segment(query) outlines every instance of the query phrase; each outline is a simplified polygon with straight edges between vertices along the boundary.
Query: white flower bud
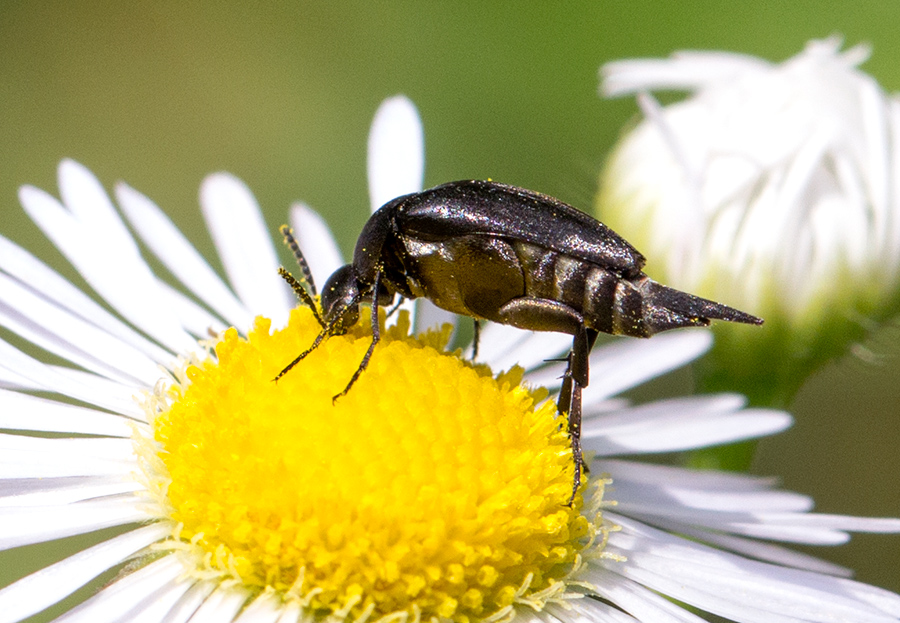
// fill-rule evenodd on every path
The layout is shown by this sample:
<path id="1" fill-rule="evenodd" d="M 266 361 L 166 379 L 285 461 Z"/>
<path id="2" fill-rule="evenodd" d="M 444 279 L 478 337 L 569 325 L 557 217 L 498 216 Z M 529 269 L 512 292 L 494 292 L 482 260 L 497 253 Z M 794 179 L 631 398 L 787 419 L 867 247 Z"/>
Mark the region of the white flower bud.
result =
<path id="1" fill-rule="evenodd" d="M 602 67 L 602 92 L 610 97 L 637 92 L 645 118 L 618 143 L 604 171 L 599 202 L 600 218 L 630 240 L 648 257 L 648 273 L 668 284 L 805 331 L 822 323 L 859 323 L 862 318 L 882 319 L 896 309 L 900 268 L 900 103 L 856 67 L 868 57 L 868 48 L 859 46 L 840 52 L 840 40 L 811 41 L 802 53 L 778 65 L 757 58 L 720 52 L 680 52 L 668 59 L 615 61 Z M 647 92 L 664 89 L 689 90 L 689 98 L 661 108 Z"/>

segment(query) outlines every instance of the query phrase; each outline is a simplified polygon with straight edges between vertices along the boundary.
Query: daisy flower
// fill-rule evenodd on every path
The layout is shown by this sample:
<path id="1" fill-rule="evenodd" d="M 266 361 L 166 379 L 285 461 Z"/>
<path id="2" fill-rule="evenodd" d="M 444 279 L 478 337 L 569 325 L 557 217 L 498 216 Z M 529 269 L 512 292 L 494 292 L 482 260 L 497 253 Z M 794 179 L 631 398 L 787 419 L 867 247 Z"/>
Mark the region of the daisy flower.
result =
<path id="1" fill-rule="evenodd" d="M 597 213 L 651 258 L 665 283 L 764 316 L 769 330 L 752 335 L 721 326 L 715 330 L 739 351 L 730 365 L 747 364 L 731 377 L 753 375 L 761 361 L 776 362 L 765 382 L 772 386 L 790 385 L 789 396 L 810 370 L 864 338 L 871 325 L 893 315 L 900 305 L 900 99 L 886 94 L 874 79 L 857 68 L 870 53 L 863 45 L 842 51 L 839 39 L 811 41 L 803 52 L 779 65 L 745 55 L 722 52 L 677 52 L 668 59 L 634 59 L 611 62 L 602 67 L 602 92 L 609 97 L 636 93 L 645 118 L 622 137 L 603 171 Z M 688 91 L 688 98 L 661 108 L 648 92 L 663 90 Z"/>
<path id="2" fill-rule="evenodd" d="M 585 392 L 584 446 L 595 454 L 589 481 L 569 507 L 573 456 L 551 401 L 563 364 L 542 361 L 566 349 L 569 337 L 487 327 L 482 336 L 482 360 L 475 364 L 446 349 L 450 325 L 410 335 L 410 312 L 400 312 L 353 390 L 334 404 L 331 397 L 357 366 L 372 334 L 363 324 L 345 336 L 333 337 L 276 384 L 271 379 L 320 330 L 309 309 L 295 304 L 277 273 L 276 251 L 249 189 L 231 175 L 214 174 L 201 185 L 200 202 L 228 280 L 221 279 L 153 202 L 125 184 L 116 186 L 115 199 L 134 237 L 96 178 L 80 164 L 65 160 L 58 171 L 61 200 L 30 186 L 20 192 L 25 210 L 74 266 L 102 305 L 7 238 L 0 238 L 0 324 L 56 358 L 51 364 L 0 341 L 0 436 L 0 541 L 8 549 L 118 526 L 121 532 L 0 589 L 0 622 L 18 621 L 47 608 L 103 572 L 119 570 L 113 581 L 58 619 L 63 622 L 304 622 L 698 621 L 698 610 L 742 621 L 896 621 L 900 615 L 900 595 L 846 579 L 846 570 L 784 548 L 778 542 L 830 545 L 846 541 L 848 531 L 900 531 L 900 521 L 811 514 L 808 497 L 778 490 L 770 479 L 645 464 L 632 459 L 642 454 L 677 451 L 774 433 L 791 422 L 784 412 L 746 408 L 737 395 L 696 396 L 632 406 L 614 395 L 699 356 L 711 343 L 706 331 L 611 342 L 592 354 L 593 382 Z M 421 129 L 410 101 L 395 97 L 378 111 L 370 147 L 373 196 L 414 190 L 421 185 Z M 323 220 L 299 205 L 290 214 L 317 279 L 338 266 L 341 258 Z M 162 280 L 142 258 L 150 251 L 181 285 Z"/>

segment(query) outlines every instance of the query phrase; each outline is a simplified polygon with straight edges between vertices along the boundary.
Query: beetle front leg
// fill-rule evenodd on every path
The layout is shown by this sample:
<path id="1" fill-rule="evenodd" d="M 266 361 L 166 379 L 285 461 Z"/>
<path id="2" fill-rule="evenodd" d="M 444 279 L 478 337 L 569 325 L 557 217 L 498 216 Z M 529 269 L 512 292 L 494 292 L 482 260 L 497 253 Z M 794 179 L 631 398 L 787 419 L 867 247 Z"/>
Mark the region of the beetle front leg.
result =
<path id="1" fill-rule="evenodd" d="M 339 398 L 347 394 L 366 368 L 374 351 L 375 347 L 380 340 L 380 331 L 378 319 L 378 294 L 381 281 L 381 271 L 377 271 L 375 275 L 372 292 L 371 309 L 372 340 L 359 366 L 351 378 L 348 384 L 343 391 L 333 397 L 333 403 Z"/>

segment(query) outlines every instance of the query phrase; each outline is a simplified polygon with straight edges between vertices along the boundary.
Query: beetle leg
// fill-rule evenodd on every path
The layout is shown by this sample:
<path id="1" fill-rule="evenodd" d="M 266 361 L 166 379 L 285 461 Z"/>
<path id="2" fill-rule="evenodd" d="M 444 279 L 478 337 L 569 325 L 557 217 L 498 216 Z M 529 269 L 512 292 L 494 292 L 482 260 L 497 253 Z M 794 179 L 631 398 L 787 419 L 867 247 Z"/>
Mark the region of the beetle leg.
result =
<path id="1" fill-rule="evenodd" d="M 307 350 L 303 352 L 279 372 L 277 376 L 272 380 L 277 383 L 280 378 L 286 374 L 295 366 L 307 356 L 320 346 L 323 341 L 330 333 L 328 327 L 325 327 L 319 334 L 311 346 Z"/>
<path id="2" fill-rule="evenodd" d="M 471 362 L 476 360 L 478 354 L 480 334 L 480 323 L 477 318 L 473 318 L 473 332 L 472 349 Z"/>
<path id="3" fill-rule="evenodd" d="M 381 271 L 379 270 L 375 275 L 372 291 L 371 312 L 372 340 L 358 368 L 354 373 L 345 389 L 333 397 L 333 402 L 339 398 L 347 394 L 366 368 L 374 351 L 376 345 L 380 340 L 380 330 L 378 320 L 378 294 L 381 281 Z"/>
<path id="4" fill-rule="evenodd" d="M 564 375 L 557 406 L 558 412 L 567 416 L 567 431 L 571 440 L 574 468 L 573 489 L 567 505 L 571 505 L 581 483 L 581 477 L 584 466 L 584 461 L 580 441 L 582 418 L 582 389 L 588 383 L 587 367 L 588 341 L 586 329 L 582 325 L 574 337 L 572 349 L 569 354 L 567 367 Z"/>
<path id="5" fill-rule="evenodd" d="M 335 334 L 337 328 L 343 321 L 343 313 L 339 313 L 326 325 L 320 318 L 320 323 L 323 324 L 323 328 L 310 347 L 298 356 L 284 368 L 280 371 L 273 381 L 276 382 L 307 356 L 320 346 L 327 337 Z M 353 299 L 350 304 L 354 305 L 357 303 L 357 299 Z M 350 384 L 356 380 L 356 374 Z M 347 306 L 342 312 L 347 310 Z"/>
<path id="6" fill-rule="evenodd" d="M 571 505 L 581 483 L 581 475 L 589 471 L 584 460 L 580 442 L 582 419 L 582 390 L 588 383 L 589 354 L 599 334 L 596 330 L 582 327 L 573 340 L 573 347 L 568 356 L 568 363 L 559 396 L 557 406 L 558 412 L 567 414 L 568 432 L 572 443 L 573 459 L 575 463 L 575 471 L 572 495 L 567 505 Z"/>
<path id="7" fill-rule="evenodd" d="M 567 416 L 567 429 L 571 440 L 573 457 L 575 465 L 572 495 L 567 504 L 571 505 L 581 483 L 581 476 L 585 469 L 580 440 L 582 410 L 581 405 L 581 390 L 588 384 L 589 353 L 598 335 L 596 330 L 586 328 L 583 316 L 573 308 L 554 300 L 531 297 L 518 297 L 508 302 L 498 310 L 498 317 L 501 322 L 525 329 L 567 333 L 574 336 L 572 350 L 568 357 L 568 362 L 557 404 L 558 412 Z"/>

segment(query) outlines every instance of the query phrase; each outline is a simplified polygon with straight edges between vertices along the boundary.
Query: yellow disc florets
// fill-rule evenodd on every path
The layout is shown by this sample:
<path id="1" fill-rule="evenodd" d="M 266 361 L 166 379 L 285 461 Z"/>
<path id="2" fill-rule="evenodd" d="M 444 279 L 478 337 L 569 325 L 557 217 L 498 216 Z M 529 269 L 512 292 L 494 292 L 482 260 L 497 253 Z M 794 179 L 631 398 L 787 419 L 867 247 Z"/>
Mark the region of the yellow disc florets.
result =
<path id="1" fill-rule="evenodd" d="M 170 406 L 154 418 L 155 439 L 168 481 L 165 501 L 171 518 L 182 525 L 180 538 L 205 554 L 205 567 L 255 590 L 274 590 L 307 606 L 312 615 L 374 620 L 393 613 L 408 613 L 413 619 L 447 618 L 463 622 L 504 614 L 515 603 L 552 594 L 576 565 L 590 529 L 587 520 L 568 504 L 574 467 L 568 439 L 545 392 L 522 387 L 520 369 L 494 377 L 486 367 L 473 365 L 444 351 L 450 329 L 409 338 L 407 317 L 386 331 L 367 369 L 348 394 L 333 402 L 331 398 L 345 387 L 371 340 L 371 329 L 363 322 L 347 335 L 330 338 L 275 384 L 272 380 L 287 363 L 309 346 L 319 329 L 308 310 L 297 309 L 288 327 L 271 335 L 269 321 L 261 318 L 245 340 L 230 329 L 216 346 L 216 358 L 187 368 L 187 381 L 171 390 Z"/>

